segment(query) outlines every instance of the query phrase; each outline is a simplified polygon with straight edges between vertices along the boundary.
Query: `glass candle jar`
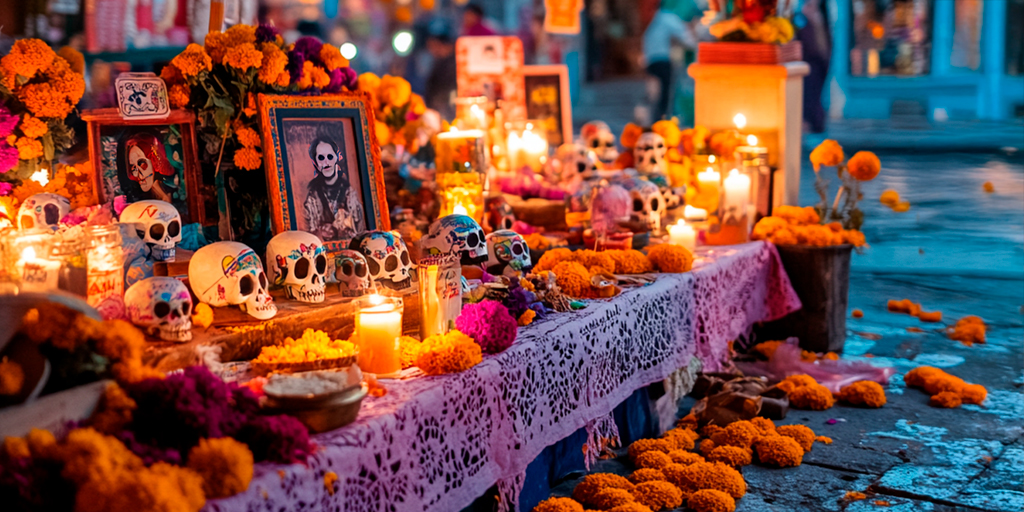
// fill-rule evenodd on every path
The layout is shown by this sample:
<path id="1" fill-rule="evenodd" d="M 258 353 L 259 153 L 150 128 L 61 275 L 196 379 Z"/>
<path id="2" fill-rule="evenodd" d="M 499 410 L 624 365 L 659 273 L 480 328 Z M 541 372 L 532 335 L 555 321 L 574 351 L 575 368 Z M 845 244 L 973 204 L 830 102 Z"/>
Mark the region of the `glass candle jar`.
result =
<path id="1" fill-rule="evenodd" d="M 484 139 L 484 132 L 480 130 L 459 130 L 454 128 L 450 131 L 438 134 L 436 142 L 436 174 L 438 195 L 440 203 L 439 217 L 456 213 L 467 215 L 475 219 L 478 223 L 482 221 L 484 210 L 484 201 L 487 185 L 487 172 Z"/>
<path id="2" fill-rule="evenodd" d="M 41 231 L 27 234 L 11 232 L 6 238 L 7 242 L 4 250 L 7 273 L 11 280 L 18 283 L 20 290 L 28 292 L 48 292 L 58 288 L 60 262 L 49 257 L 56 237 L 51 233 Z"/>
<path id="3" fill-rule="evenodd" d="M 87 226 L 86 230 L 88 237 L 87 264 L 87 302 L 97 310 L 104 319 L 122 318 L 124 314 L 124 278 L 122 241 L 119 224 Z"/>
<path id="4" fill-rule="evenodd" d="M 549 145 L 545 128 L 541 121 L 533 120 L 529 121 L 518 121 L 510 124 L 508 132 L 506 145 L 509 163 L 509 170 L 514 172 L 526 167 L 538 173 L 543 171 L 543 167 L 548 158 Z"/>
<path id="5" fill-rule="evenodd" d="M 421 338 L 425 339 L 430 336 L 447 333 L 461 312 L 462 304 L 461 280 L 462 281 L 461 265 L 456 257 L 448 256 L 421 260 L 417 267 L 419 291 L 421 322 Z"/>
<path id="6" fill-rule="evenodd" d="M 753 215 L 751 196 L 751 176 L 739 169 L 731 169 L 726 175 L 722 176 L 720 198 L 717 212 L 711 214 L 708 229 L 705 235 L 705 239 L 709 245 L 728 245 L 749 242 L 750 223 L 749 217 Z"/>
<path id="7" fill-rule="evenodd" d="M 457 97 L 454 101 L 456 114 L 456 118 L 454 123 L 460 130 L 487 130 L 490 125 L 488 121 L 488 100 L 486 96 L 475 96 L 471 97 Z"/>
<path id="8" fill-rule="evenodd" d="M 88 286 L 87 245 L 85 237 L 65 237 L 53 243 L 50 258 L 61 263 L 58 280 L 58 288 L 73 294 L 83 297 L 88 297 Z"/>
<path id="9" fill-rule="evenodd" d="M 401 362 L 399 354 L 399 339 L 402 334 L 403 301 L 399 297 L 385 297 L 374 294 L 363 298 L 356 299 L 353 303 L 356 308 L 355 321 L 355 333 L 359 348 L 358 363 L 362 371 L 375 374 L 379 378 L 393 378 L 399 376 L 401 369 Z"/>

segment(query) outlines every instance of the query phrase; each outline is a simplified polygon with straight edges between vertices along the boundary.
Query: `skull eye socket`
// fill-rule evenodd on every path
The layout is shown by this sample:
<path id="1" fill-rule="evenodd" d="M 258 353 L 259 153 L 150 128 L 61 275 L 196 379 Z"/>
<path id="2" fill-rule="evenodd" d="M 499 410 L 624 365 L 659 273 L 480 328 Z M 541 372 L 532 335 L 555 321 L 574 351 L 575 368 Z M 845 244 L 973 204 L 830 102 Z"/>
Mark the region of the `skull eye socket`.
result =
<path id="1" fill-rule="evenodd" d="M 175 237 L 179 235 L 180 231 L 180 223 L 176 220 L 169 223 L 167 228 L 167 232 L 171 237 Z"/>
<path id="2" fill-rule="evenodd" d="M 326 256 L 322 255 L 317 256 L 315 260 L 315 266 L 317 274 L 324 274 L 326 271 L 327 263 Z"/>
<path id="3" fill-rule="evenodd" d="M 602 143 L 599 139 L 595 138 L 596 139 L 592 139 L 590 145 L 591 147 L 596 149 L 601 147 Z"/>
<path id="4" fill-rule="evenodd" d="M 467 238 L 467 244 L 469 247 L 473 247 L 477 246 L 479 242 L 479 238 L 476 232 L 474 232 L 469 234 Z"/>
<path id="5" fill-rule="evenodd" d="M 511 218 L 505 218 L 503 221 L 503 225 L 504 229 L 511 229 L 513 225 L 513 222 Z"/>
<path id="6" fill-rule="evenodd" d="M 408 252 L 407 250 L 403 250 L 400 257 L 401 257 L 401 261 L 403 265 L 409 265 L 410 261 L 410 257 Z"/>
<path id="7" fill-rule="evenodd" d="M 352 261 L 343 261 L 341 268 L 343 275 L 348 276 L 352 276 L 354 272 L 354 265 Z"/>
<path id="8" fill-rule="evenodd" d="M 171 308 L 170 304 L 164 301 L 159 301 L 154 307 L 154 314 L 159 318 L 163 318 L 167 316 L 170 312 Z"/>
<path id="9" fill-rule="evenodd" d="M 642 211 L 644 207 L 644 203 L 642 199 L 636 197 L 633 201 L 633 211 Z"/>
<path id="10" fill-rule="evenodd" d="M 362 278 L 367 275 L 367 270 L 366 266 L 361 262 L 356 262 L 354 266 L 354 272 L 356 276 Z"/>
<path id="11" fill-rule="evenodd" d="M 259 282 L 261 289 L 266 289 L 268 286 L 268 282 L 265 274 L 261 271 L 258 276 Z"/>
<path id="12" fill-rule="evenodd" d="M 582 161 L 577 163 L 577 169 L 578 173 L 582 173 L 586 172 L 587 168 L 586 162 L 582 162 Z"/>
<path id="13" fill-rule="evenodd" d="M 253 292 L 255 284 L 252 276 L 247 274 L 248 275 L 243 276 L 239 283 L 240 294 L 243 296 L 248 296 Z"/>
<path id="14" fill-rule="evenodd" d="M 368 262 L 370 273 L 375 276 L 379 274 L 381 270 L 379 262 L 374 259 L 370 258 L 369 257 Z"/>
<path id="15" fill-rule="evenodd" d="M 136 233 L 139 239 L 144 239 L 146 235 L 146 230 L 136 229 Z"/>
<path id="16" fill-rule="evenodd" d="M 658 211 L 660 206 L 660 202 L 658 198 L 654 197 L 656 198 L 652 198 L 650 203 L 651 205 L 651 210 L 654 211 Z"/>
<path id="17" fill-rule="evenodd" d="M 150 228 L 149 232 L 151 238 L 155 240 L 159 240 L 163 238 L 165 231 L 165 227 L 161 224 L 153 224 Z"/>
<path id="18" fill-rule="evenodd" d="M 523 253 L 523 249 L 521 244 L 515 241 L 512 245 L 512 253 L 517 256 L 521 255 Z"/>
<path id="19" fill-rule="evenodd" d="M 50 225 L 57 224 L 60 219 L 59 208 L 53 204 L 49 204 L 45 205 L 43 209 L 45 217 L 45 222 Z"/>
<path id="20" fill-rule="evenodd" d="M 294 276 L 298 279 L 304 279 L 308 276 L 310 268 L 310 261 L 306 258 L 300 258 L 296 263 L 294 270 Z"/>
<path id="21" fill-rule="evenodd" d="M 182 316 L 187 316 L 190 314 L 191 310 L 191 303 L 189 302 L 184 302 L 181 307 L 181 312 Z"/>
<path id="22" fill-rule="evenodd" d="M 399 260 L 396 255 L 392 254 L 386 258 L 385 263 L 384 269 L 389 272 L 393 271 L 397 268 Z"/>

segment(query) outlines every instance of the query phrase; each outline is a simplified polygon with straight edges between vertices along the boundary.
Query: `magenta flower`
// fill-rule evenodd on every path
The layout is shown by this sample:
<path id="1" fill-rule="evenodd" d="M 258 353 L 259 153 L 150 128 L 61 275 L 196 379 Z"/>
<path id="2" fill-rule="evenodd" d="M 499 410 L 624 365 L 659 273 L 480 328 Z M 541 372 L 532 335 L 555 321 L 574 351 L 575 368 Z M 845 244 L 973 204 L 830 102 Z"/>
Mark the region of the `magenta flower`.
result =
<path id="1" fill-rule="evenodd" d="M 13 115 L 7 107 L 0 106 L 0 137 L 5 138 L 13 133 L 15 127 L 20 120 L 19 116 Z"/>
<path id="2" fill-rule="evenodd" d="M 0 174 L 5 173 L 11 170 L 18 164 L 19 158 L 19 153 L 17 148 L 10 146 L 5 140 L 0 140 Z"/>
<path id="3" fill-rule="evenodd" d="M 502 303 L 492 300 L 485 300 L 478 303 L 465 305 L 460 315 L 456 320 L 456 328 L 461 332 L 472 338 L 480 345 L 483 352 L 491 354 L 501 352 L 511 346 L 516 338 L 518 326 L 517 321 Z"/>

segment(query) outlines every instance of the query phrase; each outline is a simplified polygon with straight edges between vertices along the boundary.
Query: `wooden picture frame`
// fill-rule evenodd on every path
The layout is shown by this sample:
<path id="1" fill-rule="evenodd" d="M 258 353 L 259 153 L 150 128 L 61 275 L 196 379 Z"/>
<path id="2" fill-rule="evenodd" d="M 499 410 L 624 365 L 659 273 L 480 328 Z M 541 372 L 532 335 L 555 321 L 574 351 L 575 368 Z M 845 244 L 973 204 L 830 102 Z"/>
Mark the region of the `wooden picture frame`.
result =
<path id="1" fill-rule="evenodd" d="M 546 121 L 549 144 L 554 148 L 573 140 L 572 110 L 569 83 L 568 67 L 562 63 L 557 65 L 531 65 L 523 67 L 524 87 L 527 119 Z M 552 91 L 556 96 L 552 98 Z"/>
<path id="2" fill-rule="evenodd" d="M 457 93 L 459 97 L 486 96 L 492 102 L 502 100 L 501 106 L 506 120 L 526 120 L 526 99 L 523 88 L 523 75 L 524 53 L 522 41 L 516 36 L 464 36 L 456 39 Z"/>
<path id="3" fill-rule="evenodd" d="M 390 229 L 383 174 L 371 100 L 368 94 L 354 92 L 320 96 L 258 95 L 272 225 L 274 234 L 289 230 L 309 231 L 320 237 L 329 252 L 347 249 L 349 240 L 361 231 Z M 347 206 L 359 202 L 362 217 L 355 217 Z"/>
<path id="4" fill-rule="evenodd" d="M 204 226 L 217 223 L 217 218 L 207 219 L 203 200 L 200 196 L 201 174 L 198 162 L 194 114 L 189 110 L 175 109 L 164 119 L 123 119 L 116 107 L 83 111 L 81 117 L 87 124 L 90 160 L 93 164 L 93 191 L 95 203 L 110 202 L 116 195 L 124 195 L 129 203 L 145 199 L 161 199 L 173 204 L 178 210 L 184 224 L 199 223 Z M 127 163 L 133 152 L 137 148 L 136 154 L 144 158 L 144 164 L 133 168 Z M 145 176 L 139 180 L 132 176 Z M 153 166 L 152 170 L 142 168 Z"/>

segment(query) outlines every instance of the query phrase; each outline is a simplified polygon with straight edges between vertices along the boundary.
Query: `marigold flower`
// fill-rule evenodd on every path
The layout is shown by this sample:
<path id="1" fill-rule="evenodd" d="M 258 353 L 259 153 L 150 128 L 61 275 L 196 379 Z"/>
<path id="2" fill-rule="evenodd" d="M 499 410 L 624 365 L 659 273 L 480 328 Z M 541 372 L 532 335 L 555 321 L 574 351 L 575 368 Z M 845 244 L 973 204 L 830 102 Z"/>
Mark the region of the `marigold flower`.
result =
<path id="1" fill-rule="evenodd" d="M 246 44 L 254 44 L 256 41 L 256 36 L 255 34 L 257 27 L 253 25 L 237 24 L 227 29 L 225 33 L 225 41 L 228 47 L 233 47 Z"/>
<path id="2" fill-rule="evenodd" d="M 922 311 L 916 316 L 920 321 L 934 323 L 942 321 L 942 312 L 938 311 L 928 312 Z"/>
<path id="3" fill-rule="evenodd" d="M 716 446 L 708 455 L 707 460 L 713 462 L 720 462 L 733 467 L 745 466 L 751 464 L 752 458 L 752 453 L 750 449 L 736 446 Z"/>
<path id="4" fill-rule="evenodd" d="M 19 154 L 19 159 L 24 160 L 29 160 L 43 156 L 43 147 L 41 142 L 36 139 L 25 137 L 19 137 L 16 142 L 15 146 L 17 147 Z"/>
<path id="5" fill-rule="evenodd" d="M 865 493 L 854 491 L 847 491 L 842 499 L 849 501 L 857 501 L 866 499 L 867 495 Z"/>
<path id="6" fill-rule="evenodd" d="M 873 152 L 867 151 L 859 151 L 852 156 L 847 163 L 847 169 L 851 176 L 860 181 L 869 181 L 875 178 L 880 171 L 880 160 Z"/>
<path id="7" fill-rule="evenodd" d="M 693 255 L 685 248 L 681 246 L 669 244 L 661 244 L 651 247 L 648 251 L 648 257 L 652 263 L 660 272 L 669 273 L 683 273 L 691 270 L 693 261 Z"/>
<path id="8" fill-rule="evenodd" d="M 863 380 L 855 382 L 842 388 L 837 396 L 838 399 L 852 405 L 862 405 L 867 407 L 876 408 L 882 407 L 886 402 L 886 397 L 883 388 L 876 382 Z"/>
<path id="9" fill-rule="evenodd" d="M 108 435 L 115 435 L 121 432 L 132 420 L 133 411 L 138 407 L 136 403 L 117 383 L 110 383 L 104 390 L 96 410 L 89 419 L 89 425 L 98 431 Z"/>
<path id="10" fill-rule="evenodd" d="M 482 348 L 468 336 L 454 329 L 446 335 L 437 335 L 429 337 L 422 343 L 416 365 L 428 375 L 439 375 L 464 371 L 474 366 L 482 361 Z"/>
<path id="11" fill-rule="evenodd" d="M 572 499 L 563 497 L 552 497 L 541 502 L 531 510 L 534 512 L 583 512 L 584 510 L 581 504 Z"/>
<path id="12" fill-rule="evenodd" d="M 705 489 L 690 494 L 687 499 L 687 507 L 695 512 L 733 512 L 736 506 L 733 497 L 726 493 L 713 489 Z"/>
<path id="13" fill-rule="evenodd" d="M 673 463 L 673 461 L 667 453 L 654 450 L 650 450 L 638 454 L 634 460 L 634 463 L 637 468 L 646 468 L 659 469 Z"/>
<path id="14" fill-rule="evenodd" d="M 214 313 L 211 307 L 205 303 L 198 303 L 193 310 L 192 319 L 193 325 L 202 328 L 208 328 L 212 323 L 214 319 Z"/>
<path id="15" fill-rule="evenodd" d="M 67 97 L 61 94 L 48 82 L 42 83 L 31 83 L 22 87 L 17 93 L 18 97 L 30 112 L 38 117 L 47 118 L 65 118 L 73 109 L 74 105 L 68 102 Z"/>
<path id="16" fill-rule="evenodd" d="M 815 437 L 813 430 L 804 425 L 796 424 L 794 425 L 786 425 L 777 427 L 776 431 L 779 435 L 792 438 L 798 442 L 804 452 L 809 452 L 812 448 Z"/>
<path id="17" fill-rule="evenodd" d="M 950 391 L 945 391 L 934 395 L 930 397 L 929 405 L 942 408 L 956 408 L 961 406 L 962 402 L 962 398 L 958 393 Z"/>
<path id="18" fill-rule="evenodd" d="M 654 123 L 651 128 L 651 131 L 660 135 L 665 139 L 666 146 L 670 148 L 675 148 L 681 143 L 682 133 L 677 123 L 671 120 L 661 120 Z"/>
<path id="19" fill-rule="evenodd" d="M 553 270 L 556 265 L 564 261 L 574 261 L 573 252 L 567 248 L 555 248 L 547 251 L 539 258 L 533 269 L 534 272 L 539 272 L 547 270 Z"/>
<path id="20" fill-rule="evenodd" d="M 241 169 L 248 170 L 255 170 L 260 168 L 263 162 L 261 152 L 254 148 L 243 147 L 236 149 L 233 158 L 235 166 Z"/>
<path id="21" fill-rule="evenodd" d="M 588 268 L 599 267 L 603 272 L 614 273 L 616 268 L 616 263 L 614 258 L 606 252 L 601 252 L 590 250 L 580 250 L 573 253 L 577 262 Z"/>
<path id="22" fill-rule="evenodd" d="M 754 227 L 751 234 L 751 238 L 755 240 L 767 240 L 778 231 L 788 227 L 788 222 L 784 219 L 778 216 L 772 216 L 764 217 L 757 222 Z"/>
<path id="23" fill-rule="evenodd" d="M 635 462 L 642 453 L 649 451 L 654 451 L 661 452 L 666 454 L 673 450 L 673 445 L 668 441 L 661 439 L 655 439 L 645 438 L 634 441 L 628 448 L 628 454 L 631 460 Z"/>
<path id="24" fill-rule="evenodd" d="M 31 454 L 28 443 L 25 438 L 12 436 L 4 437 L 2 448 L 3 454 L 9 459 L 30 458 Z"/>
<path id="25" fill-rule="evenodd" d="M 588 270 L 581 264 L 571 261 L 566 261 L 556 264 L 552 271 L 556 276 L 556 282 L 562 292 L 571 297 L 579 298 L 588 296 L 591 288 L 590 278 L 591 276 Z"/>
<path id="26" fill-rule="evenodd" d="M 709 439 L 703 439 L 699 444 L 698 450 L 702 455 L 706 457 L 716 446 L 713 440 Z"/>
<path id="27" fill-rule="evenodd" d="M 714 155 L 725 158 L 731 158 L 735 153 L 737 148 L 746 142 L 739 137 L 737 133 L 731 130 L 726 130 L 712 135 L 709 142 L 709 148 Z"/>
<path id="28" fill-rule="evenodd" d="M 823 386 L 815 384 L 816 385 L 800 387 L 795 389 L 789 393 L 790 404 L 796 409 L 825 410 L 831 408 L 834 404 L 834 398 L 831 392 Z"/>
<path id="29" fill-rule="evenodd" d="M 411 86 L 408 81 L 399 76 L 386 75 L 380 79 L 379 90 L 379 99 L 382 105 L 389 105 L 395 107 L 400 107 L 405 105 L 409 102 L 411 93 Z"/>
<path id="30" fill-rule="evenodd" d="M 288 62 L 287 54 L 277 46 L 271 43 L 264 43 L 259 47 L 263 55 L 260 69 L 256 77 L 261 81 L 268 84 L 275 84 L 279 76 L 284 73 Z"/>
<path id="31" fill-rule="evenodd" d="M 740 420 L 729 424 L 722 430 L 713 434 L 710 438 L 716 446 L 734 446 L 744 448 L 749 448 L 754 441 L 760 436 L 759 430 L 751 422 L 744 420 Z"/>
<path id="32" fill-rule="evenodd" d="M 349 61 L 340 54 L 340 50 L 331 44 L 325 43 L 321 48 L 319 55 L 320 59 L 328 70 L 332 70 L 349 66 Z"/>
<path id="33" fill-rule="evenodd" d="M 625 148 L 631 149 L 631 148 L 635 147 L 637 141 L 644 131 L 642 127 L 634 123 L 630 122 L 625 125 L 619 139 L 621 145 Z"/>
<path id="34" fill-rule="evenodd" d="M 849 244 L 855 247 L 862 247 L 867 245 L 865 235 L 860 230 L 842 230 L 841 233 L 843 243 Z"/>
<path id="35" fill-rule="evenodd" d="M 421 346 L 421 342 L 414 338 L 407 336 L 403 336 L 399 338 L 399 352 L 402 368 L 405 369 L 415 366 L 418 358 Z"/>
<path id="36" fill-rule="evenodd" d="M 696 440 L 699 436 L 691 430 L 679 428 L 675 428 L 668 431 L 663 435 L 663 439 L 669 441 L 672 445 L 674 450 L 689 450 L 693 449 Z"/>
<path id="37" fill-rule="evenodd" d="M 779 387 L 788 392 L 795 388 L 807 386 L 816 385 L 817 381 L 811 376 L 805 374 L 789 375 L 779 383 Z"/>
<path id="38" fill-rule="evenodd" d="M 48 127 L 46 123 L 30 115 L 25 114 L 22 118 L 19 127 L 23 135 L 28 138 L 37 139 L 49 132 Z"/>
<path id="39" fill-rule="evenodd" d="M 517 324 L 520 326 L 526 326 L 531 324 L 536 316 L 536 312 L 531 309 L 527 309 L 517 320 Z"/>
<path id="40" fill-rule="evenodd" d="M 616 488 L 608 488 L 598 491 L 594 496 L 591 505 L 600 510 L 606 510 L 628 503 L 635 501 L 633 494 L 624 489 Z"/>
<path id="41" fill-rule="evenodd" d="M 188 468 L 193 470 L 203 478 L 203 489 L 207 498 L 220 498 L 232 496 L 247 489 L 254 473 L 254 457 L 247 445 L 228 437 L 211 439 L 201 439 L 198 444 L 190 450 L 188 457 Z"/>
<path id="42" fill-rule="evenodd" d="M 665 477 L 663 473 L 660 469 L 650 468 L 642 468 L 636 470 L 628 477 L 629 481 L 635 484 L 651 481 L 665 481 Z"/>
<path id="43" fill-rule="evenodd" d="M 843 149 L 836 140 L 829 139 L 825 139 L 810 153 L 810 161 L 812 162 L 815 172 L 819 171 L 821 166 L 836 166 L 840 164 L 844 158 L 844 154 Z"/>
<path id="44" fill-rule="evenodd" d="M 673 464 L 684 465 L 688 465 L 700 462 L 706 462 L 705 458 L 698 454 L 684 450 L 674 450 L 668 453 L 668 454 Z"/>
<path id="45" fill-rule="evenodd" d="M 800 465 L 804 454 L 804 451 L 798 441 L 790 437 L 778 435 L 762 437 L 754 446 L 759 459 L 762 463 L 782 467 L 791 467 Z"/>
<path id="46" fill-rule="evenodd" d="M 207 33 L 204 40 L 204 45 L 205 50 L 211 58 L 212 62 L 218 64 L 222 63 L 224 57 L 228 47 L 226 34 L 220 31 L 213 31 Z"/>
<path id="47" fill-rule="evenodd" d="M 84 94 L 85 90 L 85 83 L 82 75 L 73 71 L 67 61 L 60 57 L 55 57 L 48 68 L 44 72 L 45 77 L 54 90 L 66 100 L 72 107 L 77 104 Z"/>
<path id="48" fill-rule="evenodd" d="M 896 205 L 900 200 L 900 195 L 898 191 L 891 189 L 887 189 L 880 194 L 879 201 L 883 204 L 892 207 Z"/>
<path id="49" fill-rule="evenodd" d="M 228 49 L 225 54 L 223 62 L 226 65 L 243 73 L 252 68 L 261 66 L 263 58 L 263 53 L 255 48 L 252 43 L 246 43 Z"/>
<path id="50" fill-rule="evenodd" d="M 235 129 L 235 133 L 238 140 L 244 147 L 251 148 L 259 147 L 261 144 L 261 139 L 259 134 L 251 128 L 243 125 Z"/>
<path id="51" fill-rule="evenodd" d="M 735 498 L 741 498 L 746 493 L 746 484 L 741 474 L 735 469 L 719 462 L 699 462 L 686 466 L 668 466 L 662 470 L 669 482 L 677 486 L 685 493 L 690 493 L 705 489 L 715 489 L 726 493 Z"/>
<path id="52" fill-rule="evenodd" d="M 377 96 L 382 79 L 372 72 L 367 72 L 359 75 L 357 79 L 357 84 L 358 90 L 370 94 L 374 102 L 378 101 Z"/>
<path id="53" fill-rule="evenodd" d="M 634 501 L 613 508 L 608 510 L 607 512 L 652 512 L 650 508 Z"/>
<path id="54" fill-rule="evenodd" d="M 891 208 L 895 212 L 902 213 L 910 210 L 911 204 L 906 201 L 901 201 Z"/>
<path id="55" fill-rule="evenodd" d="M 650 481 L 637 484 L 632 493 L 633 498 L 639 503 L 648 507 L 653 511 L 677 508 L 683 503 L 683 493 L 677 486 L 665 481 Z"/>
<path id="56" fill-rule="evenodd" d="M 983 191 L 990 194 L 995 192 L 995 188 L 991 181 L 987 181 L 983 183 Z"/>
<path id="57" fill-rule="evenodd" d="M 208 72 L 212 70 L 212 62 L 211 58 L 202 47 L 194 43 L 190 43 L 185 50 L 171 60 L 171 65 L 175 66 L 182 74 L 185 78 L 191 78 L 196 76 L 205 71 Z"/>
<path id="58" fill-rule="evenodd" d="M 577 484 L 573 491 L 572 497 L 577 501 L 590 506 L 599 491 L 609 488 L 616 488 L 631 491 L 635 488 L 634 484 L 630 482 L 625 478 L 621 476 L 609 473 L 594 473 L 586 476 Z"/>
<path id="59" fill-rule="evenodd" d="M 338 339 L 333 340 L 323 331 L 307 328 L 298 339 L 288 337 L 279 345 L 271 345 L 262 347 L 260 353 L 252 362 L 269 364 L 278 363 L 290 363 L 342 358 L 354 355 L 357 351 L 355 346 L 351 341 Z"/>
<path id="60" fill-rule="evenodd" d="M 40 71 L 48 67 L 56 55 L 50 46 L 40 39 L 23 39 L 15 41 L 9 53 L 0 60 L 0 65 L 8 72 L 27 78 L 32 78 Z"/>
<path id="61" fill-rule="evenodd" d="M 966 345 L 971 345 L 974 343 L 986 343 L 986 326 L 984 322 L 980 317 L 971 315 L 960 319 L 951 327 L 946 329 L 947 336 L 951 339 L 959 341 Z"/>
<path id="62" fill-rule="evenodd" d="M 790 225 L 799 226 L 816 225 L 820 224 L 820 217 L 817 211 L 812 207 L 802 207 L 786 205 L 780 205 L 774 209 L 772 217 L 777 217 L 782 219 Z"/>
<path id="63" fill-rule="evenodd" d="M 24 384 L 25 374 L 23 369 L 20 364 L 14 361 L 10 361 L 5 358 L 0 362 L 0 395 L 14 395 L 20 392 Z"/>
<path id="64" fill-rule="evenodd" d="M 961 391 L 960 393 L 963 403 L 981 405 L 987 397 L 987 389 L 983 386 L 979 384 L 967 384 Z"/>

